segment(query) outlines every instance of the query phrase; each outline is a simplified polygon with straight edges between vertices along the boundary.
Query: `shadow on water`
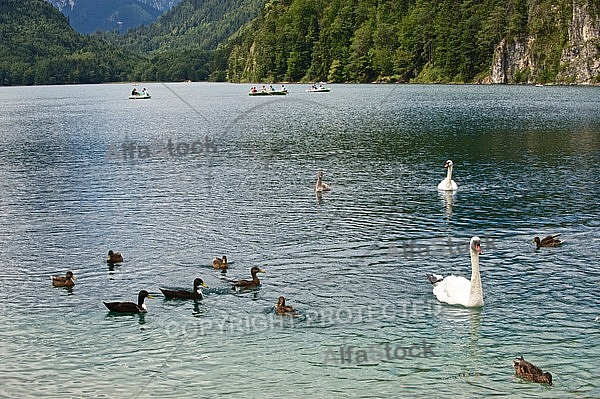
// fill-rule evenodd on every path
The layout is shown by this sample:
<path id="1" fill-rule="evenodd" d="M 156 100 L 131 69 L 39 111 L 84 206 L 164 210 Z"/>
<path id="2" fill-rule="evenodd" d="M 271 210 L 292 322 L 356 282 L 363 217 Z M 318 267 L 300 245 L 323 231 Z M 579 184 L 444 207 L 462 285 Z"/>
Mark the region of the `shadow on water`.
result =
<path id="1" fill-rule="evenodd" d="M 124 312 L 119 312 L 109 311 L 106 315 L 105 319 L 117 319 L 129 317 L 129 318 L 136 319 L 138 320 L 138 324 L 142 325 L 146 323 L 145 319 L 146 313 L 142 313 Z"/>

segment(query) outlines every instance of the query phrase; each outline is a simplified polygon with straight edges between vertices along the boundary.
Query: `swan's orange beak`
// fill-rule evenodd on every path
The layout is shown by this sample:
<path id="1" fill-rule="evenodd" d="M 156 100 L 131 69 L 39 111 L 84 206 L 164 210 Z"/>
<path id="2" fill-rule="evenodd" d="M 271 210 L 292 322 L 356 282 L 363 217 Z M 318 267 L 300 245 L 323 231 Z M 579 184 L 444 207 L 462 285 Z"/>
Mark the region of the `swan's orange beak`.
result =
<path id="1" fill-rule="evenodd" d="M 476 242 L 475 244 L 474 242 L 474 246 L 476 251 L 479 255 L 483 254 L 483 250 L 482 252 L 480 243 Z"/>

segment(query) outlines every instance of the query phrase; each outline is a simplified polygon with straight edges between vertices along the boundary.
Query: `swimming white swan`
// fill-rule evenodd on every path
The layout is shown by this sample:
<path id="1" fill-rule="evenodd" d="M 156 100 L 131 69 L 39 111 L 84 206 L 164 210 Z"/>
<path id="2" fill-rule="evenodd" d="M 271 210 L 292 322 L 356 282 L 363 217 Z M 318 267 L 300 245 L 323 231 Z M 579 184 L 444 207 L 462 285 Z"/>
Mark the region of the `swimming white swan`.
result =
<path id="1" fill-rule="evenodd" d="M 453 163 L 450 159 L 445 163 L 444 167 L 447 168 L 447 177 L 444 179 L 439 183 L 437 188 L 440 190 L 457 190 L 457 186 L 456 182 L 452 179 Z"/>
<path id="2" fill-rule="evenodd" d="M 433 292 L 439 301 L 454 305 L 461 305 L 467 307 L 482 307 L 484 304 L 481 278 L 479 267 L 479 255 L 482 253 L 481 248 L 481 240 L 476 236 L 471 238 L 470 243 L 470 251 L 472 272 L 470 281 L 464 277 L 451 275 L 446 277 L 439 275 L 427 275 L 429 281 L 434 285 Z"/>
<path id="3" fill-rule="evenodd" d="M 330 186 L 323 182 L 322 179 L 323 175 L 323 171 L 319 171 L 317 175 L 317 181 L 315 187 L 315 191 L 318 192 L 329 191 L 331 190 Z"/>

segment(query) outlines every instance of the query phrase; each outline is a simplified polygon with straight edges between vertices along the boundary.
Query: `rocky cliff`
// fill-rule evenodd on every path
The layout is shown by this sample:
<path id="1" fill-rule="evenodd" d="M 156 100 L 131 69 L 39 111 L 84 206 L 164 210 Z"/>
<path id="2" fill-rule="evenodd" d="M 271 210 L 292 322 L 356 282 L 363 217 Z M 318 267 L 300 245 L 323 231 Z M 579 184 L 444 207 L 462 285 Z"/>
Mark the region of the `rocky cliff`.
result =
<path id="1" fill-rule="evenodd" d="M 600 84 L 600 18 L 589 6 L 576 4 L 579 2 L 574 0 L 573 9 L 573 17 L 569 26 L 569 39 L 563 50 L 561 60 L 561 70 L 558 76 L 559 82 L 565 83 L 588 84 Z"/>
<path id="2" fill-rule="evenodd" d="M 567 25 L 567 33 L 562 36 L 560 31 L 554 37 L 564 41 L 560 43 L 560 58 L 553 65 L 544 54 L 539 53 L 539 47 L 535 45 L 540 41 L 544 40 L 543 33 L 536 32 L 519 38 L 507 39 L 502 39 L 495 50 L 491 68 L 490 76 L 485 83 L 535 83 L 572 84 L 600 84 L 600 17 L 591 2 L 583 0 L 573 0 L 571 10 L 571 17 Z M 557 71 L 548 80 L 547 70 L 553 68 Z M 560 16 L 554 16 L 555 28 L 560 26 Z M 555 10 L 545 10 L 551 16 Z M 566 36 L 566 40 L 561 39 Z"/>

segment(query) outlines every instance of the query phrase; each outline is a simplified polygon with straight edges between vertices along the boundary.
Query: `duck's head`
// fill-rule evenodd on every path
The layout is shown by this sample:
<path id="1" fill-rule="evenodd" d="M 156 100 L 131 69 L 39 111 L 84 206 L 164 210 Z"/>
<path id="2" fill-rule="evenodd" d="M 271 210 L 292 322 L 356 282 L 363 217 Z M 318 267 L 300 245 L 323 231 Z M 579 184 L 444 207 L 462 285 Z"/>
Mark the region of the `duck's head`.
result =
<path id="1" fill-rule="evenodd" d="M 514 367 L 521 363 L 521 361 L 524 361 L 524 359 L 522 355 L 521 356 L 514 359 L 513 362 L 513 367 Z"/>
<path id="2" fill-rule="evenodd" d="M 194 281 L 194 285 L 195 289 L 196 289 L 201 286 L 207 288 L 208 288 L 208 285 L 200 278 L 196 278 Z"/>
<path id="3" fill-rule="evenodd" d="M 445 164 L 444 165 L 445 168 L 448 168 L 453 166 L 453 162 L 451 160 L 447 160 Z"/>
<path id="4" fill-rule="evenodd" d="M 547 372 L 544 372 L 544 376 L 546 376 L 549 385 L 552 385 L 552 377 L 551 373 Z"/>
<path id="5" fill-rule="evenodd" d="M 222 256 L 222 261 L 223 263 L 227 263 L 227 256 L 225 255 Z"/>
<path id="6" fill-rule="evenodd" d="M 151 299 L 155 298 L 153 296 L 149 294 L 146 290 L 141 290 L 138 295 L 138 307 L 146 311 L 147 308 L 145 303 L 144 302 L 145 298 Z"/>
<path id="7" fill-rule="evenodd" d="M 76 280 L 76 278 L 73 273 L 72 271 L 69 271 L 67 272 L 65 277 L 68 279 Z"/>
<path id="8" fill-rule="evenodd" d="M 281 296 L 278 299 L 277 305 L 275 306 L 280 307 L 286 306 L 285 305 L 285 297 Z"/>
<path id="9" fill-rule="evenodd" d="M 111 250 L 108 251 L 108 256 L 110 257 L 114 255 L 114 252 Z"/>
<path id="10" fill-rule="evenodd" d="M 152 299 L 154 298 L 149 292 L 145 290 L 141 290 L 138 295 L 138 299 L 139 301 L 143 301 L 145 298 Z"/>
<path id="11" fill-rule="evenodd" d="M 250 271 L 252 275 L 255 275 L 260 272 L 261 273 L 267 273 L 264 270 L 258 267 L 254 266 L 255 267 L 252 267 Z"/>
<path id="12" fill-rule="evenodd" d="M 483 253 L 481 249 L 481 241 L 479 237 L 477 236 L 475 236 L 471 238 L 470 242 L 470 246 L 471 252 L 473 252 L 479 255 Z"/>
<path id="13" fill-rule="evenodd" d="M 533 238 L 532 242 L 535 242 L 536 244 L 540 244 L 541 242 L 540 238 L 536 236 L 536 237 Z"/>

